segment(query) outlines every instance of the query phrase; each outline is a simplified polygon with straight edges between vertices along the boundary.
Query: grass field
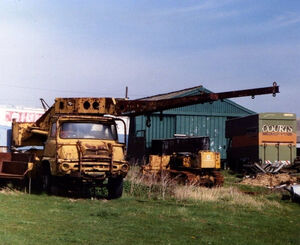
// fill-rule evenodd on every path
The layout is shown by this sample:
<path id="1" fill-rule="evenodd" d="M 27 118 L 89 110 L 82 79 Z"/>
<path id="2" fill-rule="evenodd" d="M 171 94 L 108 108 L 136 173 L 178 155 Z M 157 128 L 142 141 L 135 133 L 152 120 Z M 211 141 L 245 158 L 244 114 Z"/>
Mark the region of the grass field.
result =
<path id="1" fill-rule="evenodd" d="M 241 186 L 237 186 L 235 176 L 226 175 L 226 184 L 224 188 L 214 189 L 175 187 L 171 195 L 168 190 L 164 193 L 152 186 L 143 186 L 129 178 L 125 185 L 125 193 L 121 199 L 109 201 L 103 200 L 78 199 L 41 195 L 30 195 L 14 191 L 3 190 L 0 194 L 0 244 L 139 244 L 293 244 L 300 244 L 300 205 L 289 200 L 283 201 L 281 195 L 264 188 Z M 187 194 L 176 194 L 176 191 Z"/>

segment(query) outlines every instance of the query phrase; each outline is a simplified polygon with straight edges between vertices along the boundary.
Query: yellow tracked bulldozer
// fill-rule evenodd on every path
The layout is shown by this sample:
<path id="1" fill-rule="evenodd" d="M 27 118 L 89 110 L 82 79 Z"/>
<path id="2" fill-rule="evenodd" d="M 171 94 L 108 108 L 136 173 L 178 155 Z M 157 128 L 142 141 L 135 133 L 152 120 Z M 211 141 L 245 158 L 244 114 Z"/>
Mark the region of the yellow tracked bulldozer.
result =
<path id="1" fill-rule="evenodd" d="M 199 186 L 205 186 L 209 187 L 216 186 L 222 186 L 224 181 L 222 174 L 220 173 L 221 165 L 220 153 L 209 151 L 209 137 L 182 137 L 178 138 L 159 140 L 153 140 L 152 143 L 157 152 L 158 148 L 158 144 L 161 148 L 158 154 L 149 156 L 149 162 L 141 167 L 143 175 L 157 176 L 159 179 L 161 175 L 168 176 L 175 181 L 182 184 L 187 184 Z"/>

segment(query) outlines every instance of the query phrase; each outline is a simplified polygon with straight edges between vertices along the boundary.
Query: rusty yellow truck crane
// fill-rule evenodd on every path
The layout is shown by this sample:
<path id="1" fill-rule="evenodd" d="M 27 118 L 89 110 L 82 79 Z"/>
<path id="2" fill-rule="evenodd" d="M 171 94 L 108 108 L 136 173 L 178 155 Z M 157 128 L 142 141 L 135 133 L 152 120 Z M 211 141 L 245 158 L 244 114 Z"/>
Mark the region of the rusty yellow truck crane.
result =
<path id="1" fill-rule="evenodd" d="M 153 112 L 200 103 L 211 102 L 228 98 L 269 94 L 279 93 L 279 87 L 275 82 L 272 87 L 267 87 L 218 93 L 204 93 L 200 95 L 154 101 L 117 99 L 113 98 L 56 98 L 54 104 L 46 111 L 42 117 L 35 122 L 29 123 L 24 123 L 13 121 L 12 130 L 12 147 L 15 149 L 26 146 L 40 146 L 42 149 L 29 150 L 23 153 L 18 152 L 0 153 L 0 180 L 19 180 L 31 189 L 31 183 L 36 182 L 46 191 L 51 191 L 54 187 L 58 188 L 88 185 L 108 188 L 108 198 L 112 199 L 121 197 L 123 190 L 123 180 L 129 169 L 129 165 L 126 159 L 126 143 L 119 143 L 116 123 L 123 120 L 119 116 L 149 115 Z M 124 122 L 125 134 L 126 140 L 126 127 Z"/>

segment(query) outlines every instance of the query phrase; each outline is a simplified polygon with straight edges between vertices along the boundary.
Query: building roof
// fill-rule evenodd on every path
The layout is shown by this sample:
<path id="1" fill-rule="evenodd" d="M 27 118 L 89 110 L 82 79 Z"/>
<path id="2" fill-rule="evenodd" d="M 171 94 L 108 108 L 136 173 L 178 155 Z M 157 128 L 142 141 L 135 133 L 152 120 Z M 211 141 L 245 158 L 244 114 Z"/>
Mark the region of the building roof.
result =
<path id="1" fill-rule="evenodd" d="M 198 86 L 197 86 L 180 90 L 166 93 L 156 95 L 142 98 L 138 99 L 141 100 L 150 100 L 154 101 L 157 100 L 173 98 L 183 96 L 190 93 L 199 90 L 197 91 L 202 92 L 204 89 L 202 85 Z"/>
<path id="2" fill-rule="evenodd" d="M 205 88 L 201 85 L 193 87 L 184 89 L 166 93 L 156 95 L 147 97 L 140 98 L 139 100 L 156 101 L 156 100 L 167 99 L 173 98 L 186 96 L 195 95 L 203 93 L 211 93 L 213 92 Z M 225 99 L 222 101 L 233 107 L 237 108 L 242 111 L 243 111 L 248 114 L 254 114 L 255 112 L 248 109 L 228 99 Z"/>

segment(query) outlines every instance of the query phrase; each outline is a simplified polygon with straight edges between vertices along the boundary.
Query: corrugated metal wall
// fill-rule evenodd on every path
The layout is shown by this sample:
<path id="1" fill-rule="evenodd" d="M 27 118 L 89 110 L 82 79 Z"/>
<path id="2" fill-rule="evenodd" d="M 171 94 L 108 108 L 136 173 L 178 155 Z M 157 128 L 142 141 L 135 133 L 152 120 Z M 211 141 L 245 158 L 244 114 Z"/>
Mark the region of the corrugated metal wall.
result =
<path id="1" fill-rule="evenodd" d="M 157 139 L 170 138 L 174 137 L 174 134 L 184 134 L 192 136 L 209 136 L 211 141 L 211 150 L 220 152 L 223 159 L 227 158 L 226 157 L 227 140 L 225 137 L 225 121 L 229 118 L 246 116 L 253 113 L 252 112 L 231 101 L 226 100 L 223 102 L 219 101 L 211 104 L 207 103 L 177 108 L 175 109 L 164 111 L 162 116 L 163 120 L 161 122 L 159 114 L 153 114 L 151 117 L 151 127 L 147 128 L 146 125 L 146 116 L 139 116 L 135 118 L 136 131 L 141 130 L 145 130 L 146 134 L 146 146 L 150 148 L 152 139 Z"/>
<path id="2" fill-rule="evenodd" d="M 210 136 L 210 150 L 217 151 L 221 153 L 223 158 L 227 157 L 226 156 L 226 149 L 227 141 L 225 138 L 225 122 L 227 119 L 227 117 L 223 117 L 197 116 L 176 116 L 176 125 L 179 125 L 176 129 L 176 133 L 189 135 L 194 136 Z"/>
<path id="3" fill-rule="evenodd" d="M 146 118 L 147 117 L 143 116 L 136 117 L 136 131 L 143 130 L 145 130 L 146 134 L 146 146 L 149 147 L 151 146 L 152 139 L 170 138 L 173 137 L 176 132 L 176 117 L 174 116 L 170 116 L 164 115 L 162 121 L 160 121 L 160 117 L 157 115 L 153 115 L 151 116 L 150 117 L 151 121 L 151 125 L 150 127 L 146 127 Z"/>
<path id="4" fill-rule="evenodd" d="M 152 139 L 173 138 L 175 134 L 184 134 L 192 136 L 209 136 L 211 144 L 211 150 L 220 152 L 223 158 L 227 157 L 226 156 L 226 149 L 227 141 L 225 137 L 225 122 L 227 119 L 227 117 L 220 117 L 198 116 L 177 115 L 175 116 L 163 116 L 163 120 L 161 122 L 159 116 L 155 115 L 156 116 L 151 116 L 151 125 L 149 128 L 145 126 L 146 122 L 146 117 L 142 116 L 136 117 L 136 131 L 141 130 L 146 130 L 146 146 L 151 147 Z"/>

